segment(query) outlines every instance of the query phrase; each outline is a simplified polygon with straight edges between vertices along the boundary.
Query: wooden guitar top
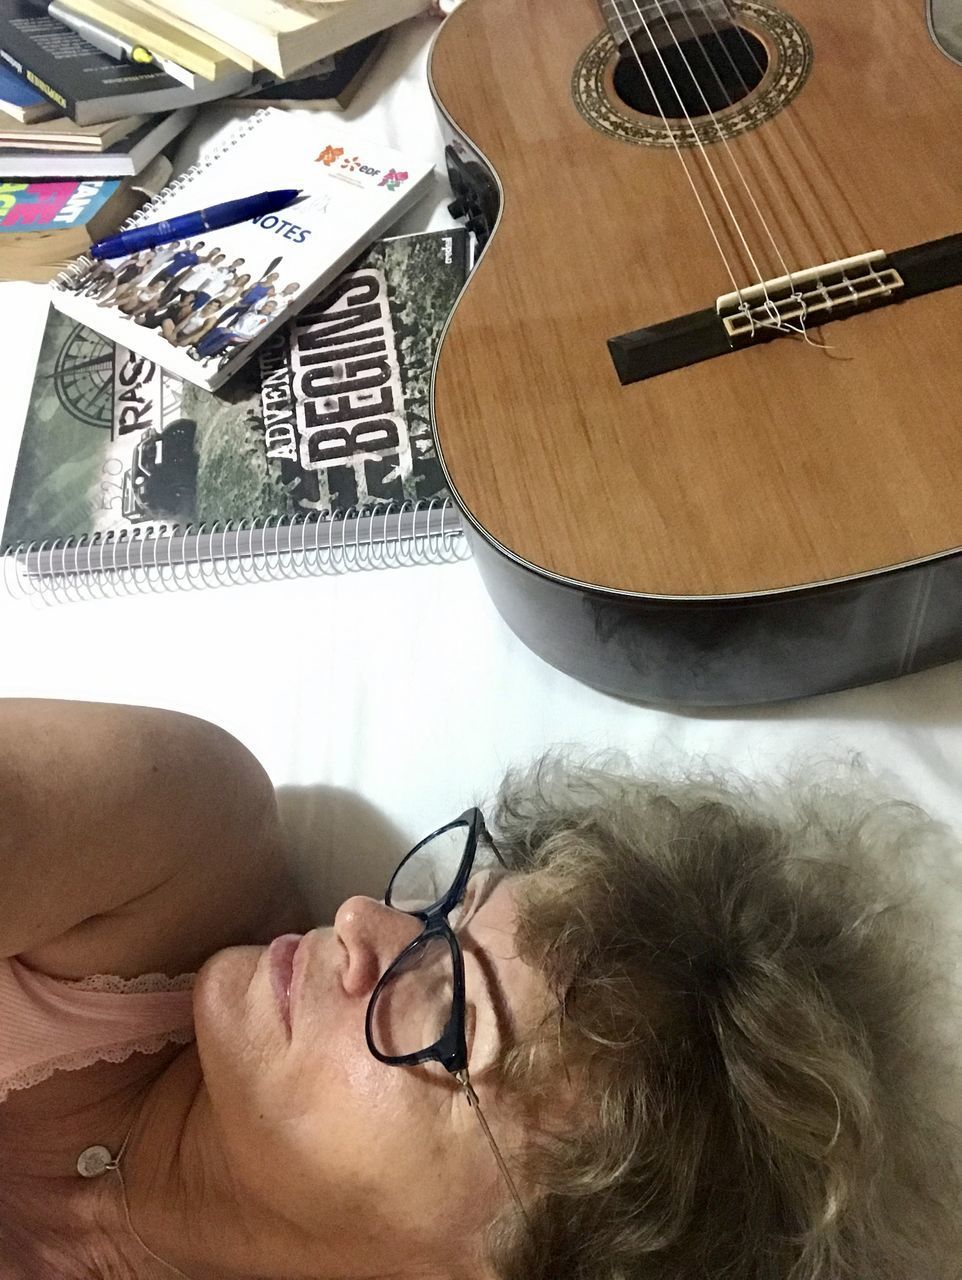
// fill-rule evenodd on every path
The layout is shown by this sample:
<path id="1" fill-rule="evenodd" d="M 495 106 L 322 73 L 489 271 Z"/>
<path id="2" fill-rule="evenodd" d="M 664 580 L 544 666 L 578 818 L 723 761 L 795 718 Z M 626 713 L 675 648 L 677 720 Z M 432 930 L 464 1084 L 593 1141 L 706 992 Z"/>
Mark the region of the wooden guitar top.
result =
<path id="1" fill-rule="evenodd" d="M 434 409 L 439 448 L 454 490 L 481 531 L 515 558 L 562 579 L 618 591 L 675 597 L 745 595 L 844 579 L 956 550 L 962 545 L 962 286 L 810 329 L 811 343 L 788 337 L 625 387 L 618 381 L 607 339 L 711 306 L 733 287 L 674 149 L 627 142 L 593 128 L 575 106 L 571 81 L 580 57 L 605 28 L 595 0 L 465 0 L 437 37 L 430 65 L 435 95 L 455 126 L 491 164 L 504 189 L 501 221 L 451 320 L 435 369 Z M 875 250 L 892 252 L 962 232 L 962 71 L 932 44 L 919 0 L 787 0 L 774 14 L 787 14 L 811 41 L 811 73 L 793 102 L 761 126 L 684 153 L 741 287 L 757 280 L 705 165 L 712 160 L 765 280 L 784 274 L 734 168 L 736 161 L 792 271 Z M 746 24 L 768 5 L 743 3 Z"/>

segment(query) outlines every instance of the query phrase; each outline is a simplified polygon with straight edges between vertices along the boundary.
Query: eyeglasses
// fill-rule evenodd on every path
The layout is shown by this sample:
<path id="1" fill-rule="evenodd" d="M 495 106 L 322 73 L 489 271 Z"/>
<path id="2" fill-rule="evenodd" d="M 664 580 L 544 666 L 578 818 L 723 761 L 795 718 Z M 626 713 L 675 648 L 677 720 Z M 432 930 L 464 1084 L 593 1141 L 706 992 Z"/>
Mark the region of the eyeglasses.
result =
<path id="1" fill-rule="evenodd" d="M 384 898 L 386 905 L 423 921 L 424 929 L 395 959 L 376 984 L 367 1008 L 365 1027 L 368 1050 L 378 1060 L 388 1065 L 412 1066 L 435 1060 L 457 1079 L 483 1131 L 519 1211 L 526 1217 L 523 1204 L 483 1113 L 469 1075 L 465 1028 L 466 1014 L 464 964 L 461 946 L 449 920 L 461 905 L 480 850 L 491 855 L 495 864 L 505 865 L 476 807 L 470 809 L 420 842 L 403 859 L 391 879 Z"/>

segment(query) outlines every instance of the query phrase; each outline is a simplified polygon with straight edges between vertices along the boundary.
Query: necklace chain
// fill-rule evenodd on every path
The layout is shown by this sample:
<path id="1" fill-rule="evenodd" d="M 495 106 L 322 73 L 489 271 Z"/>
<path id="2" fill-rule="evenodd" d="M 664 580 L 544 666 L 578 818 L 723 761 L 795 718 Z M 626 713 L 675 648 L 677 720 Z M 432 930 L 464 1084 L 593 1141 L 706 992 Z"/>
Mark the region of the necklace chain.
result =
<path id="1" fill-rule="evenodd" d="M 121 1163 L 134 1127 L 132 1124 L 126 1134 L 115 1158 L 106 1147 L 97 1145 L 86 1148 L 79 1156 L 77 1162 L 77 1171 L 82 1177 L 89 1178 L 100 1176 L 109 1171 L 115 1171 L 120 1183 L 122 1203 L 127 1226 L 131 1234 L 148 1254 L 173 1274 L 185 1280 L 192 1280 L 184 1272 L 158 1255 L 149 1247 L 136 1230 L 132 1223 L 125 1181 L 121 1168 Z"/>

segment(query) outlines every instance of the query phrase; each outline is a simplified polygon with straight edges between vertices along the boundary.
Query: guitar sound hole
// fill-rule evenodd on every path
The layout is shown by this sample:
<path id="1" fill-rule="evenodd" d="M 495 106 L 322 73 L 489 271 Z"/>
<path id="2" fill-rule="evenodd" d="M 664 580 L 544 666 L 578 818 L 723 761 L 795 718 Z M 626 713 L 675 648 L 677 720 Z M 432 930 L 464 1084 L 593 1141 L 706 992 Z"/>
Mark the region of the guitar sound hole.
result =
<path id="1" fill-rule="evenodd" d="M 635 35 L 635 49 L 622 53 L 614 72 L 614 89 L 624 103 L 638 112 L 671 120 L 698 119 L 723 110 L 746 97 L 760 84 L 768 68 L 769 56 L 765 45 L 747 28 L 733 27 L 679 44 L 673 43 L 658 52 L 644 35 Z"/>

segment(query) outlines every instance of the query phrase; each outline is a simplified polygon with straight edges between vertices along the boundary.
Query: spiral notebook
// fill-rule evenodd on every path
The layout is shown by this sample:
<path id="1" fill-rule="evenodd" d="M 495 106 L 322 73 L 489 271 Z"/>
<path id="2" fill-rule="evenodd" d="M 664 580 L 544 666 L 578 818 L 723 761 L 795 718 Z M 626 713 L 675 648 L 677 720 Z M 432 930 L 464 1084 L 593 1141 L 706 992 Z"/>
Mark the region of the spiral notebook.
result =
<path id="1" fill-rule="evenodd" d="M 434 445 L 429 404 L 431 373 L 441 332 L 468 275 L 470 236 L 462 228 L 390 238 L 373 245 L 314 302 L 264 344 L 257 356 L 219 394 L 197 389 L 58 312 L 49 313 L 2 534 L 0 568 L 8 591 L 68 598 L 460 559 L 468 553 Z M 361 295 L 365 300 L 367 324 L 345 336 L 344 320 Z M 316 356 L 335 340 L 342 362 L 336 371 L 318 364 Z"/>
<path id="2" fill-rule="evenodd" d="M 97 262 L 83 256 L 52 283 L 52 301 L 59 310 L 188 382 L 213 390 L 221 385 L 288 319 L 313 299 L 361 250 L 384 233 L 423 194 L 434 172 L 431 162 L 361 139 L 324 117 L 293 117 L 281 110 L 266 108 L 251 117 L 210 157 L 181 176 L 129 222 L 130 227 L 151 223 L 261 191 L 295 187 L 304 193 L 301 201 L 289 209 L 123 258 Z"/>

